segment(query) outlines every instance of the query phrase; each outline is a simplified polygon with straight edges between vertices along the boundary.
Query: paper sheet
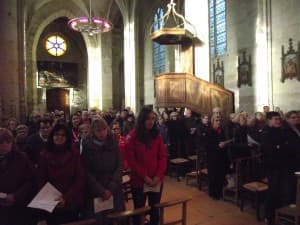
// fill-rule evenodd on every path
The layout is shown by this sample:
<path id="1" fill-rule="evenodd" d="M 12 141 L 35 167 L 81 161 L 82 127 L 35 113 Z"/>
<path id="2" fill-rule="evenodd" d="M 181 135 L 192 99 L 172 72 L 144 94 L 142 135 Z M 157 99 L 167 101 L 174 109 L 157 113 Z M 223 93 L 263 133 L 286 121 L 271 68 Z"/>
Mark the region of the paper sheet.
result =
<path id="1" fill-rule="evenodd" d="M 2 192 L 0 192 L 0 199 L 5 199 L 7 196 L 7 194 Z"/>
<path id="2" fill-rule="evenodd" d="M 122 178 L 122 182 L 123 184 L 129 182 L 130 180 L 130 176 L 128 175 L 123 175 Z"/>
<path id="3" fill-rule="evenodd" d="M 98 197 L 100 198 L 94 198 L 94 212 L 96 213 L 106 210 L 113 209 L 114 206 L 113 201 L 113 196 L 112 196 L 107 200 L 103 201 L 102 198 Z"/>
<path id="4" fill-rule="evenodd" d="M 161 186 L 161 182 L 159 182 L 156 186 L 152 187 L 148 185 L 145 183 L 144 182 L 144 187 L 143 191 L 144 193 L 149 192 L 160 192 Z"/>
<path id="5" fill-rule="evenodd" d="M 61 194 L 53 185 L 48 182 L 47 182 L 39 192 L 34 198 L 28 205 L 28 207 L 41 209 L 47 211 L 51 213 L 54 209 L 58 203 L 58 201 L 54 201 L 58 198 L 62 196 L 62 192 Z"/>

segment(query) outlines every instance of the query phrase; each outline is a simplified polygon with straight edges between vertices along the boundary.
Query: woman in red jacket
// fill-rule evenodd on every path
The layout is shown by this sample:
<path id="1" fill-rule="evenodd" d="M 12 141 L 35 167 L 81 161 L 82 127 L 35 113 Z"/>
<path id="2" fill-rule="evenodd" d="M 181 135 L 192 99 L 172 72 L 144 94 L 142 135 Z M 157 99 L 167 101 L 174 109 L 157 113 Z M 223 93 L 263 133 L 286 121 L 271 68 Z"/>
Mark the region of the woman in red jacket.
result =
<path id="1" fill-rule="evenodd" d="M 138 116 L 135 130 L 131 131 L 126 138 L 126 147 L 127 159 L 132 172 L 131 183 L 132 181 L 132 191 L 134 206 L 135 208 L 139 208 L 145 206 L 146 198 L 148 198 L 148 202 L 151 207 L 150 216 L 150 225 L 158 225 L 159 217 L 158 210 L 153 207 L 156 204 L 160 202 L 164 174 L 166 170 L 166 153 L 163 141 L 156 126 L 156 117 L 153 111 L 148 108 L 143 108 L 140 112 Z M 136 219 L 133 224 L 139 224 Z"/>
<path id="2" fill-rule="evenodd" d="M 116 138 L 118 142 L 119 149 L 121 153 L 123 164 L 123 170 L 125 171 L 129 169 L 128 164 L 125 153 L 126 139 L 126 137 L 122 135 L 121 136 L 121 132 L 120 123 L 116 120 L 112 122 L 111 126 L 111 130 L 113 134 Z"/>
<path id="3" fill-rule="evenodd" d="M 84 174 L 79 151 L 72 143 L 72 137 L 70 132 L 66 125 L 62 124 L 56 124 L 49 135 L 46 151 L 42 153 L 38 169 L 38 181 L 39 187 L 41 187 L 48 182 L 52 184 L 56 189 L 62 193 L 61 197 L 57 199 L 58 203 L 53 213 L 47 215 L 47 220 L 48 224 L 61 224 L 77 220 L 79 210 L 82 205 L 83 200 Z"/>

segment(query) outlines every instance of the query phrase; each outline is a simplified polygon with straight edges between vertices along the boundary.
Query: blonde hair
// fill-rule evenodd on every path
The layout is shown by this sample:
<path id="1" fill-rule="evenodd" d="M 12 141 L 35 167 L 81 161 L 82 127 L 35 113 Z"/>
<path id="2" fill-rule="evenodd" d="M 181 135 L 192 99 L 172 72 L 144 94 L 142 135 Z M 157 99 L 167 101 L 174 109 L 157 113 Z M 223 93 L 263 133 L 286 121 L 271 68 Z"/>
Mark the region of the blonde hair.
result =
<path id="1" fill-rule="evenodd" d="M 102 129 L 105 128 L 108 130 L 108 135 L 112 134 L 111 133 L 110 129 L 107 123 L 104 119 L 100 118 L 96 118 L 98 119 L 93 120 L 91 125 L 90 128 L 90 136 L 94 136 L 94 133 L 97 129 L 102 128 Z"/>
<path id="2" fill-rule="evenodd" d="M 218 120 L 222 121 L 222 117 L 219 115 L 213 114 L 211 117 L 211 124 L 213 124 L 216 119 L 220 119 Z"/>

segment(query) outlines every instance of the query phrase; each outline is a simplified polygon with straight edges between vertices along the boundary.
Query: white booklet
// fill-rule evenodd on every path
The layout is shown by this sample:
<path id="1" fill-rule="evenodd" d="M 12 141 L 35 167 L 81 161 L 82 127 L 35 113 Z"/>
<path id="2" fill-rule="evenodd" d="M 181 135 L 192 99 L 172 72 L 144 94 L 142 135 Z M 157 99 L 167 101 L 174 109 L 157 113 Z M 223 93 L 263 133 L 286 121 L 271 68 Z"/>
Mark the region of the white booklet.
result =
<path id="1" fill-rule="evenodd" d="M 126 183 L 130 181 L 130 176 L 128 175 L 123 175 L 122 178 L 122 184 Z"/>
<path id="2" fill-rule="evenodd" d="M 53 185 L 48 182 L 43 186 L 43 187 L 28 205 L 28 207 L 41 209 L 52 213 L 59 201 L 54 201 L 62 196 L 62 193 L 57 190 Z"/>
<path id="3" fill-rule="evenodd" d="M 5 199 L 7 196 L 7 194 L 2 192 L 0 192 L 0 199 Z"/>
<path id="4" fill-rule="evenodd" d="M 94 198 L 94 212 L 96 213 L 106 210 L 113 209 L 114 205 L 113 202 L 113 196 L 112 196 L 107 200 L 103 200 L 103 199 L 99 197 L 100 198 Z"/>
<path id="5" fill-rule="evenodd" d="M 161 186 L 161 182 L 159 182 L 156 186 L 152 187 L 148 185 L 145 183 L 144 182 L 144 187 L 143 191 L 144 193 L 149 192 L 160 192 Z"/>

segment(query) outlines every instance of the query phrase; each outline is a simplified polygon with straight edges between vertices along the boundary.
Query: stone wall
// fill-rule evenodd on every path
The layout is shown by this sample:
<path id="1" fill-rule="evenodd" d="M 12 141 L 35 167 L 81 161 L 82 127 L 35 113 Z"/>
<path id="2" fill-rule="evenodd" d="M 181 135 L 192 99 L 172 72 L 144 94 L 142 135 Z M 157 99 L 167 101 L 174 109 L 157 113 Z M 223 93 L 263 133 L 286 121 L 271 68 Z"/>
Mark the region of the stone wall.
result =
<path id="1" fill-rule="evenodd" d="M 246 110 L 251 113 L 257 111 L 261 111 L 263 105 L 270 105 L 271 109 L 276 106 L 280 107 L 283 111 L 300 108 L 299 99 L 300 90 L 299 87 L 300 83 L 295 79 L 287 80 L 283 83 L 280 81 L 282 68 L 281 63 L 281 46 L 284 45 L 287 51 L 289 38 L 293 38 L 294 42 L 294 49 L 297 49 L 297 44 L 300 40 L 300 25 L 299 14 L 300 2 L 297 0 L 288 0 L 284 1 L 278 0 L 251 0 L 253 1 L 243 0 L 238 1 L 230 0 L 227 3 L 227 51 L 225 56 L 220 57 L 220 61 L 224 61 L 225 79 L 225 87 L 235 92 L 235 107 L 236 111 Z M 252 86 L 242 85 L 239 89 L 237 86 L 238 75 L 237 70 L 238 65 L 237 60 L 242 51 L 246 51 L 252 58 Z"/>
<path id="2" fill-rule="evenodd" d="M 21 10 L 22 2 L 17 0 L 4 0 L 0 2 L 0 12 L 1 16 L 0 25 L 0 40 L 2 44 L 1 47 L 1 52 L 0 69 L 1 67 L 0 82 L 1 86 L 0 91 L 0 111 L 1 121 L 9 117 L 15 117 L 23 121 L 25 120 L 25 91 L 24 81 L 25 79 L 23 71 L 23 44 L 22 22 L 21 20 L 23 15 Z"/>

